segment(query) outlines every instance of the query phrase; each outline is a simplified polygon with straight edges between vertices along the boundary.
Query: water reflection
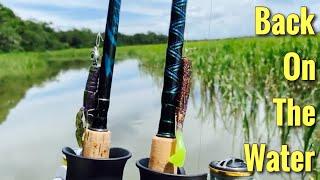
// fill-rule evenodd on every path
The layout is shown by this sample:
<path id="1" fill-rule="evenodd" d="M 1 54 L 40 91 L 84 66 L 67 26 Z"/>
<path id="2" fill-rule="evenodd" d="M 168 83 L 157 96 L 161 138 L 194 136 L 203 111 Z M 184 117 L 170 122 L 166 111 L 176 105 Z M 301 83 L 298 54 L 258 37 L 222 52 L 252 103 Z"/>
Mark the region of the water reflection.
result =
<path id="1" fill-rule="evenodd" d="M 78 70 L 70 70 L 61 72 L 55 79 L 44 83 L 28 90 L 24 98 L 10 112 L 6 120 L 0 127 L 0 142 L 4 142 L 0 149 L 0 179 L 31 179 L 36 180 L 51 179 L 60 163 L 62 146 L 76 147 L 75 130 L 75 114 L 82 103 L 83 90 L 87 75 L 87 69 Z M 217 83 L 211 88 L 210 84 L 205 83 L 202 77 L 194 76 L 192 93 L 185 124 L 185 138 L 188 150 L 186 169 L 190 173 L 196 173 L 200 171 L 208 171 L 209 161 L 222 159 L 231 156 L 242 157 L 242 146 L 244 142 L 268 143 L 270 148 L 278 150 L 283 140 L 283 131 L 276 127 L 273 121 L 273 109 L 269 108 L 265 100 L 249 96 L 247 101 L 239 102 L 235 99 L 231 107 L 224 97 L 224 91 Z M 152 135 L 156 134 L 160 112 L 160 99 L 162 87 L 162 70 L 158 67 L 147 66 L 137 60 L 128 60 L 116 64 L 115 68 L 109 117 L 109 128 L 112 132 L 112 146 L 120 146 L 131 150 L 133 154 L 126 167 L 124 180 L 139 179 L 138 170 L 135 166 L 135 161 L 140 158 L 149 156 Z M 292 143 L 291 148 L 303 149 L 302 133 L 297 129 L 291 132 L 292 136 L 285 141 Z M 283 175 L 257 174 L 256 179 L 297 179 L 299 175 Z M 248 101 L 244 107 L 239 106 Z"/>
<path id="2" fill-rule="evenodd" d="M 0 107 L 0 125 L 4 121 L 9 113 L 9 111 L 13 108 L 19 103 L 21 99 L 23 99 L 27 90 L 32 87 L 40 84 L 44 81 L 49 80 L 57 75 L 61 71 L 73 69 L 77 69 L 88 66 L 88 62 L 76 60 L 71 61 L 67 61 L 52 63 L 50 67 L 46 69 L 45 73 L 35 73 L 34 76 L 28 76 L 30 75 L 16 77 L 18 76 L 10 74 L 0 79 L 0 98 L 1 102 Z"/>

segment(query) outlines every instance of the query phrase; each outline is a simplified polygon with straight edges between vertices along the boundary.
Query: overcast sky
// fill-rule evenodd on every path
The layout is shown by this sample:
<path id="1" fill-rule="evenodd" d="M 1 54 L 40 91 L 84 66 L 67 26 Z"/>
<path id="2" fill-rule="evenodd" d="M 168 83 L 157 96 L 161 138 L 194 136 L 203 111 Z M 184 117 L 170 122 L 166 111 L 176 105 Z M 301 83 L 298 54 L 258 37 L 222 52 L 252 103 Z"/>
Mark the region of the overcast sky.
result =
<path id="1" fill-rule="evenodd" d="M 188 5 L 186 31 L 185 35 L 186 39 L 206 39 L 245 36 L 250 36 L 254 35 L 254 14 L 255 6 L 260 5 L 265 5 L 270 8 L 274 12 L 280 12 L 286 14 L 295 12 L 299 12 L 299 6 L 308 6 L 312 12 L 320 15 L 320 1 L 316 0 L 308 0 L 306 3 L 305 0 L 263 0 L 189 0 Z M 16 14 L 24 19 L 33 19 L 47 22 L 51 22 L 53 27 L 61 30 L 65 30 L 73 28 L 89 28 L 95 31 L 103 31 L 107 12 L 108 0 L 0 0 L 4 5 L 14 10 Z M 120 23 L 119 31 L 128 34 L 151 31 L 159 33 L 167 34 L 168 30 L 171 5 L 172 0 L 122 0 Z"/>

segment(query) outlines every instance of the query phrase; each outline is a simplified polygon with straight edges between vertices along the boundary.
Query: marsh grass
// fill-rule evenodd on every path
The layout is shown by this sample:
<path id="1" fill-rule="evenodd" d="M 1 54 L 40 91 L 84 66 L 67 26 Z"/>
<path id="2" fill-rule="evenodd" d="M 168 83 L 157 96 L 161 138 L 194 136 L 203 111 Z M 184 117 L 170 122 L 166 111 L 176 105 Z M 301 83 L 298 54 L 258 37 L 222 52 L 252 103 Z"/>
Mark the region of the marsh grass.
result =
<path id="1" fill-rule="evenodd" d="M 263 142 L 266 140 L 261 138 L 267 133 L 267 142 L 273 141 L 276 134 L 280 135 L 280 143 L 285 144 L 292 142 L 300 144 L 301 150 L 309 151 L 314 150 L 319 155 L 320 150 L 319 145 L 320 134 L 316 133 L 319 125 L 313 127 L 291 128 L 286 126 L 280 127 L 275 127 L 275 106 L 272 102 L 272 98 L 294 98 L 296 104 L 302 106 L 311 104 L 319 109 L 320 90 L 319 77 L 319 72 L 320 68 L 319 63 L 320 56 L 319 45 L 319 37 L 284 37 L 280 38 L 263 37 L 259 38 L 249 38 L 218 40 L 214 41 L 186 42 L 185 54 L 193 61 L 193 74 L 200 80 L 202 104 L 199 114 L 213 116 L 223 121 L 226 128 L 233 129 L 242 129 L 245 138 L 244 142 Z M 314 59 L 317 63 L 317 80 L 313 82 L 306 82 L 300 81 L 290 82 L 286 80 L 283 74 L 283 57 L 290 51 L 296 52 L 300 55 L 301 59 Z M 142 60 L 140 64 L 142 70 L 147 73 L 162 80 L 165 54 L 164 46 L 152 46 L 144 48 L 137 49 L 136 53 Z M 261 106 L 265 115 L 262 122 L 258 119 Z M 257 132 L 260 126 L 266 127 L 265 132 Z M 320 162 L 314 161 L 315 173 L 318 169 L 317 166 Z M 242 121 L 242 126 L 235 128 L 239 121 Z M 144 53 L 142 49 L 147 49 L 152 52 Z M 215 114 L 220 114 L 218 118 Z"/>

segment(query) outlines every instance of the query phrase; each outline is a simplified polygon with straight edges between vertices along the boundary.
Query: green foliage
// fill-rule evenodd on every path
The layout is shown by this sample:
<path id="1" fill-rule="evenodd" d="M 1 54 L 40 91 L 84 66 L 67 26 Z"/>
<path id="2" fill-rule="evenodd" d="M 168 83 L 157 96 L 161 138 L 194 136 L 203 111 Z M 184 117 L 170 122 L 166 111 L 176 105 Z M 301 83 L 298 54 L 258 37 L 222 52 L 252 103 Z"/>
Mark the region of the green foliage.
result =
<path id="1" fill-rule="evenodd" d="M 0 51 L 7 52 L 11 50 L 21 50 L 22 48 L 20 47 L 21 37 L 17 34 L 16 34 L 14 29 L 12 28 L 3 28 L 1 25 L 0 30 Z"/>

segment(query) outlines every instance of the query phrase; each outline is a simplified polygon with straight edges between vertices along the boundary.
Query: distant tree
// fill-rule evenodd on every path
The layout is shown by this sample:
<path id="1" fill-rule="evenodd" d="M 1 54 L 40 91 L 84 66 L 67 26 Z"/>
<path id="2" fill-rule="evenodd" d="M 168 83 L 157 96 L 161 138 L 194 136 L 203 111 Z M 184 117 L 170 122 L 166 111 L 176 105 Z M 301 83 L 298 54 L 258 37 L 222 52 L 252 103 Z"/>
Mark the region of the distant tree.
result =
<path id="1" fill-rule="evenodd" d="M 16 32 L 17 27 L 19 27 L 20 19 L 14 15 L 13 11 L 5 7 L 0 4 L 0 52 L 7 52 L 14 49 L 17 50 L 21 50 L 20 44 L 21 38 Z"/>
<path id="2" fill-rule="evenodd" d="M 154 44 L 165 43 L 167 40 L 167 36 L 159 34 L 157 34 L 153 32 L 149 32 L 146 34 L 140 33 L 132 35 L 132 36 L 119 33 L 118 38 L 118 44 L 121 45 L 127 45 L 144 44 Z"/>
<path id="3" fill-rule="evenodd" d="M 96 34 L 94 33 L 89 29 L 85 29 L 77 30 L 79 29 L 74 29 L 72 30 L 66 31 L 62 31 L 57 33 L 58 37 L 61 42 L 66 43 L 70 45 L 70 47 L 77 48 L 90 47 L 94 45 L 95 41 Z"/>
<path id="4" fill-rule="evenodd" d="M 19 51 L 35 51 L 52 50 L 66 48 L 79 48 L 92 47 L 95 43 L 96 34 L 89 29 L 74 29 L 66 31 L 57 31 L 52 28 L 49 23 L 37 22 L 33 20 L 29 20 L 25 21 L 15 15 L 13 11 L 7 8 L 0 4 L 0 52 Z M 127 35 L 120 33 L 118 35 L 118 45 L 150 44 L 163 43 L 167 41 L 167 37 L 163 35 L 154 33 L 149 31 L 147 34 L 140 33 L 133 35 Z"/>

